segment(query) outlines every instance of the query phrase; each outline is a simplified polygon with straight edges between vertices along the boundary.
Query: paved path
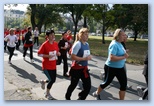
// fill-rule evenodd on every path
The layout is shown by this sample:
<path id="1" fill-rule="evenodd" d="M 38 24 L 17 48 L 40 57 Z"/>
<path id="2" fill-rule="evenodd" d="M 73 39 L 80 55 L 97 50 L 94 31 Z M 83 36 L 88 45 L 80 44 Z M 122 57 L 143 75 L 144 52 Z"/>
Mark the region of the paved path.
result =
<path id="1" fill-rule="evenodd" d="M 4 52 L 4 100 L 47 100 L 44 96 L 45 89 L 43 91 L 40 87 L 40 82 L 39 84 L 40 79 L 46 79 L 46 76 L 42 73 L 41 64 L 41 58 L 37 56 L 37 50 L 34 46 L 34 58 L 35 62 L 34 63 L 30 63 L 30 61 L 29 57 L 26 57 L 26 61 L 23 60 L 22 54 L 22 50 L 20 51 L 15 51 L 18 55 L 13 57 L 12 60 L 13 65 L 9 65 L 8 62 L 8 54 Z M 141 86 L 145 86 L 145 82 L 144 78 L 142 74 L 143 66 L 141 65 L 138 66 L 134 65 L 126 64 L 127 70 L 128 79 L 128 83 L 132 87 L 127 89 L 125 100 L 138 100 L 138 96 L 136 91 L 136 87 L 139 85 Z M 91 90 L 86 100 L 95 100 L 94 97 L 93 98 L 91 94 L 96 90 L 98 86 L 102 81 L 99 77 L 99 76 L 102 70 L 103 73 L 103 69 L 104 63 L 106 59 L 101 57 L 93 56 L 93 58 L 89 63 L 91 78 L 92 83 Z M 63 65 L 62 64 L 58 66 L 57 67 L 57 77 L 56 82 L 53 86 L 51 90 L 51 94 L 58 100 L 65 100 L 64 96 L 67 88 L 70 82 L 69 78 L 65 78 L 61 75 L 63 75 L 62 69 Z M 118 100 L 119 83 L 117 82 L 116 77 L 113 82 L 103 91 L 101 92 L 101 96 L 102 100 Z M 77 96 L 81 89 L 76 88 L 73 93 L 71 99 L 73 100 L 77 100 Z M 68 60 L 69 66 L 71 63 L 70 59 Z"/>

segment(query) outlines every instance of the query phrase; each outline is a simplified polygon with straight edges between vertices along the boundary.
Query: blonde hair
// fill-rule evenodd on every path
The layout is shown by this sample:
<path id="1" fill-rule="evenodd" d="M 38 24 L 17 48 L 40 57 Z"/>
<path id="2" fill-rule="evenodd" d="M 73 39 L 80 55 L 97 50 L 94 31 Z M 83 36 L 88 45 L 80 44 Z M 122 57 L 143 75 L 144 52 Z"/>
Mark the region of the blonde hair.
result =
<path id="1" fill-rule="evenodd" d="M 124 32 L 124 31 L 120 29 L 116 29 L 113 36 L 113 39 L 117 41 L 118 39 L 119 41 L 120 32 Z"/>
<path id="2" fill-rule="evenodd" d="M 74 43 L 78 41 L 79 41 L 79 34 L 77 32 L 76 37 Z"/>
<path id="3" fill-rule="evenodd" d="M 14 28 L 10 28 L 9 33 L 11 34 L 12 33 L 13 34 L 15 30 Z"/>
<path id="4" fill-rule="evenodd" d="M 79 40 L 81 40 L 81 36 L 82 37 L 84 33 L 88 33 L 90 31 L 86 28 L 81 28 L 78 34 Z"/>

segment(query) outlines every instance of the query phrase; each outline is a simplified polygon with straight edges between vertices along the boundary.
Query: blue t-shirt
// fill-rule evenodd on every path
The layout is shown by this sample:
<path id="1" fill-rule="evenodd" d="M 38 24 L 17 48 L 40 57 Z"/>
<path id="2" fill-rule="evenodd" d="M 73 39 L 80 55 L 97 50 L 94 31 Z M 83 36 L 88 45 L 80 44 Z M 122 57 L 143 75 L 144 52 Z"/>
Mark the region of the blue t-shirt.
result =
<path id="1" fill-rule="evenodd" d="M 126 59 L 124 59 L 117 61 L 111 61 L 109 55 L 110 57 L 110 54 L 117 56 L 124 56 L 125 52 L 126 52 L 124 48 L 121 43 L 114 40 L 113 39 L 109 46 L 108 51 L 108 57 L 106 62 L 104 63 L 110 67 L 116 68 L 120 68 L 124 67 L 124 66 Z"/>
<path id="2" fill-rule="evenodd" d="M 79 41 L 78 41 L 73 45 L 72 50 L 72 54 L 74 54 L 79 57 L 88 57 L 86 56 L 90 55 L 90 53 L 89 44 L 87 42 L 84 44 Z M 87 66 L 88 65 L 88 61 L 76 61 L 76 63 L 82 65 L 83 66 Z"/>

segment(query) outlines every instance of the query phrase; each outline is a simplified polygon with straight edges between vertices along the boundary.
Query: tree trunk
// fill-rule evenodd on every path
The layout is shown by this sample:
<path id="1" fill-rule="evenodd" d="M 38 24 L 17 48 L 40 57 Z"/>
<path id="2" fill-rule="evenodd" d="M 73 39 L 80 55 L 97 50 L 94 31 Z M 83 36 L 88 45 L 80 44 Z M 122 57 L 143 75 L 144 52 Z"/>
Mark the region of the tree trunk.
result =
<path id="1" fill-rule="evenodd" d="M 87 28 L 87 19 L 85 15 L 84 18 L 84 23 L 83 27 L 86 28 Z"/>
<path id="2" fill-rule="evenodd" d="M 30 4 L 31 10 L 31 21 L 33 31 L 36 25 L 35 20 L 36 7 L 36 4 Z"/>
<path id="3" fill-rule="evenodd" d="M 136 38 L 137 40 L 137 36 L 138 34 L 136 29 L 135 31 L 134 35 L 135 33 L 134 41 L 137 41 Z"/>
<path id="4" fill-rule="evenodd" d="M 78 23 L 79 22 L 75 22 L 75 26 L 74 33 L 74 42 L 76 38 L 77 27 Z"/>
<path id="5" fill-rule="evenodd" d="M 102 27 L 102 44 L 105 44 L 104 34 L 105 34 L 105 27 L 103 23 L 103 27 Z M 104 23 L 104 22 L 103 22 Z"/>

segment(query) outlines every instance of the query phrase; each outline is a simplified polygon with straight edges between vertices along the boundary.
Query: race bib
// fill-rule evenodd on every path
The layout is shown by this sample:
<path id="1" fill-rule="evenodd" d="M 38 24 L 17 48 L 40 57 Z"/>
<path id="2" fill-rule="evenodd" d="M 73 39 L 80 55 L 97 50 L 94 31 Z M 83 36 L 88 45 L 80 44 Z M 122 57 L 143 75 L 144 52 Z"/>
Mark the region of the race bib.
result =
<path id="1" fill-rule="evenodd" d="M 10 46 L 15 46 L 16 45 L 15 42 L 11 41 L 8 42 Z"/>
<path id="2" fill-rule="evenodd" d="M 90 55 L 90 50 L 84 50 L 83 58 L 84 57 L 86 57 Z"/>
<path id="3" fill-rule="evenodd" d="M 68 48 L 68 42 L 65 42 L 65 47 Z"/>
<path id="4" fill-rule="evenodd" d="M 49 58 L 49 61 L 53 61 L 58 59 L 57 58 L 56 51 L 51 51 L 53 52 L 49 52 L 49 55 L 53 56 L 51 57 L 53 58 Z"/>

